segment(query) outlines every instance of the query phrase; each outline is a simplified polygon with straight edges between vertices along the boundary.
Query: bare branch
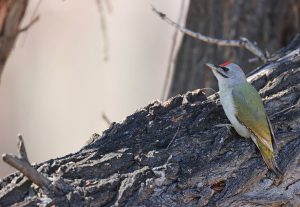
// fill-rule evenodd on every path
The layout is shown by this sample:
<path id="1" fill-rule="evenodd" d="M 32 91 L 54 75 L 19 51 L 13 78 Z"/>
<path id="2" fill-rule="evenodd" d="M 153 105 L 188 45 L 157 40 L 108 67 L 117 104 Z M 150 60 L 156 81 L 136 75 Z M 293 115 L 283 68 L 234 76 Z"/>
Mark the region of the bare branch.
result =
<path id="1" fill-rule="evenodd" d="M 19 157 L 9 154 L 3 154 L 2 157 L 3 161 L 18 170 L 27 177 L 34 183 L 40 187 L 44 189 L 50 189 L 51 181 L 46 177 L 40 173 L 34 168 L 32 167 L 27 158 L 27 155 L 25 147 L 22 136 L 20 135 L 19 134 L 18 139 Z"/>
<path id="2" fill-rule="evenodd" d="M 165 21 L 169 24 L 173 26 L 177 29 L 183 33 L 201 41 L 209 43 L 218 45 L 219 46 L 224 46 L 239 47 L 247 49 L 249 51 L 256 56 L 260 58 L 263 62 L 267 62 L 268 58 L 262 51 L 262 50 L 257 47 L 254 43 L 250 42 L 247 38 L 241 36 L 239 40 L 230 40 L 220 39 L 209 37 L 206 36 L 200 33 L 197 33 L 190 30 L 179 25 L 170 19 L 163 13 L 159 11 L 154 7 L 152 5 L 152 10 L 158 15 Z"/>

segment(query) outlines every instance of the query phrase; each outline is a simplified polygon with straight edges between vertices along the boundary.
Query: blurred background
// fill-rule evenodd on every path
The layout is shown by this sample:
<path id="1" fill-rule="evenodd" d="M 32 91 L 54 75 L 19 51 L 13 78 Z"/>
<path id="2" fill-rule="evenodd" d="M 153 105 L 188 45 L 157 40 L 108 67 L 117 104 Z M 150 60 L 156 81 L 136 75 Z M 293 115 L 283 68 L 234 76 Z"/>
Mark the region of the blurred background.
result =
<path id="1" fill-rule="evenodd" d="M 151 11 L 151 4 L 168 14 L 170 18 L 177 20 L 182 0 L 153 0 L 149 1 L 133 0 L 128 1 L 122 0 L 108 1 L 109 5 L 103 4 L 102 10 L 105 20 L 107 39 L 103 38 L 103 28 L 101 24 L 99 9 L 95 0 L 84 1 L 80 0 L 65 1 L 59 0 L 44 1 L 30 0 L 22 23 L 23 27 L 29 23 L 38 4 L 37 14 L 41 17 L 28 31 L 20 34 L 8 60 L 1 78 L 0 89 L 0 154 L 7 153 L 17 154 L 17 134 L 22 133 L 30 162 L 40 162 L 79 150 L 94 132 L 101 134 L 108 126 L 101 116 L 104 112 L 111 121 L 118 122 L 153 100 L 161 97 L 164 79 L 166 74 L 168 61 L 174 28 L 168 25 Z M 0 160 L 0 178 L 15 170 Z"/>
<path id="2" fill-rule="evenodd" d="M 0 90 L 0 153 L 10 152 L 16 154 L 17 133 L 23 134 L 30 162 L 40 162 L 79 150 L 93 133 L 100 133 L 109 126 L 102 116 L 104 112 L 110 121 L 118 122 L 155 99 L 164 100 L 168 97 L 191 90 L 203 87 L 217 89 L 217 84 L 212 74 L 204 65 L 208 62 L 218 64 L 228 60 L 239 64 L 246 73 L 263 64 L 261 60 L 243 48 L 219 46 L 205 43 L 190 37 L 176 33 L 174 29 L 151 11 L 151 4 L 166 14 L 169 18 L 195 32 L 199 32 L 210 37 L 236 40 L 243 36 L 255 43 L 266 54 L 270 54 L 287 45 L 300 30 L 300 0 L 253 0 L 249 1 L 239 0 L 92 0 L 85 1 L 79 0 L 66 1 L 59 0 L 46 1 L 38 0 L 0 0 L 0 26 L 3 31 L 6 4 L 13 2 L 29 2 L 20 28 L 29 24 L 36 15 L 40 16 L 39 20 L 25 32 L 19 34 L 15 45 L 7 61 L 2 57 L 4 45 L 9 43 L 16 32 L 5 36 L 9 39 L 2 39 L 6 32 L 0 31 L 0 73 L 1 77 Z M 14 170 L 0 161 L 0 178 Z M 2 64 L 5 63 L 4 71 L 1 76 Z M 177 38 L 174 42 L 175 33 Z"/>

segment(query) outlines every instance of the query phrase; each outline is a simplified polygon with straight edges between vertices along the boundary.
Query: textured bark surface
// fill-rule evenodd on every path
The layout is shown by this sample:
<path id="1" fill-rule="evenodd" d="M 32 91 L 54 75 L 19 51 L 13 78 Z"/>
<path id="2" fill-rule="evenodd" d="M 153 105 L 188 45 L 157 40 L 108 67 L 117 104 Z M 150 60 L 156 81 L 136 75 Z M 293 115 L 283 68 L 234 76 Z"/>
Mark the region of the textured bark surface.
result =
<path id="1" fill-rule="evenodd" d="M 0 79 L 6 62 L 9 56 L 11 51 L 13 48 L 17 38 L 19 29 L 21 21 L 25 13 L 26 8 L 28 3 L 28 0 L 1 0 L 0 3 Z"/>
<path id="2" fill-rule="evenodd" d="M 284 174 L 281 184 L 267 169 L 257 149 L 252 141 L 240 137 L 224 128 L 215 127 L 216 124 L 228 123 L 216 94 L 208 98 L 199 90 L 176 96 L 163 103 L 154 102 L 129 116 L 121 123 L 115 123 L 100 136 L 95 134 L 90 140 L 88 144 L 78 152 L 61 158 L 53 159 L 35 166 L 55 183 L 64 182 L 68 187 L 61 188 L 60 193 L 45 192 L 31 183 L 19 173 L 14 173 L 0 181 L 0 206 L 35 206 L 40 205 L 53 206 L 179 206 L 300 206 L 300 200 L 300 35 L 293 43 L 273 56 L 272 61 L 260 67 L 257 73 L 249 78 L 261 94 L 274 129 L 279 147 L 278 157 L 277 161 Z"/>
<path id="3" fill-rule="evenodd" d="M 271 53 L 287 45 L 290 40 L 300 31 L 300 0 L 253 0 L 249 1 L 239 0 L 226 0 L 222 1 L 214 0 L 191 0 L 185 27 L 195 32 L 199 32 L 210 37 L 229 39 L 239 39 L 239 37 L 246 37 L 251 41 L 256 42 L 261 49 L 266 49 Z M 263 63 L 259 61 L 249 64 L 248 59 L 255 57 L 245 49 L 229 47 L 219 47 L 214 45 L 201 42 L 185 35 L 178 52 L 177 56 L 169 93 L 169 97 L 192 90 L 199 88 L 208 87 L 217 88 L 217 83 L 212 74 L 206 70 L 203 70 L 204 64 L 208 62 L 221 63 L 230 60 L 240 65 L 247 72 Z"/>

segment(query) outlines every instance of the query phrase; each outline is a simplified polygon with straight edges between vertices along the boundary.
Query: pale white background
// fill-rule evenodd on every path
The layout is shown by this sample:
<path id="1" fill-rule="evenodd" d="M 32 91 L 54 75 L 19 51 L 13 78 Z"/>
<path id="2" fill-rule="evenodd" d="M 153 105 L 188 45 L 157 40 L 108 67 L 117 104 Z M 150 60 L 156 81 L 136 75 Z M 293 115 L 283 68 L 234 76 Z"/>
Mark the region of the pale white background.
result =
<path id="1" fill-rule="evenodd" d="M 16 136 L 18 132 L 23 134 L 30 162 L 40 162 L 79 150 L 93 133 L 100 133 L 108 127 L 101 117 L 103 111 L 113 121 L 119 122 L 137 109 L 146 105 L 153 100 L 161 97 L 162 90 L 174 29 L 165 23 L 151 11 L 151 4 L 167 14 L 171 18 L 177 21 L 181 0 L 110 0 L 113 9 L 112 13 L 105 12 L 110 57 L 108 62 L 103 61 L 103 40 L 101 36 L 100 18 L 95 1 L 72 0 L 73 1 L 52 0 L 42 2 L 38 10 L 41 19 L 27 32 L 19 37 L 16 45 L 6 65 L 0 85 L 0 154 L 7 152 L 16 153 Z M 29 22 L 38 0 L 31 0 L 23 25 Z M 13 170 L 1 161 L 0 166 L 0 178 L 6 175 Z"/>

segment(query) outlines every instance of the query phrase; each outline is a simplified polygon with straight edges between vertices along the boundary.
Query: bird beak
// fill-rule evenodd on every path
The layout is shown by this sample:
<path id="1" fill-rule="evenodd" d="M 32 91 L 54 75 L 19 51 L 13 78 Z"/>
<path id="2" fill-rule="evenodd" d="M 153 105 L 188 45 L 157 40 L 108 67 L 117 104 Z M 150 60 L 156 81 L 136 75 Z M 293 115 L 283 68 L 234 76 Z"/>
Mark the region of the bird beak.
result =
<path id="1" fill-rule="evenodd" d="M 209 66 L 207 67 L 213 70 L 217 70 L 218 66 L 219 65 L 215 65 L 213 64 L 207 63 L 206 66 Z"/>
<path id="2" fill-rule="evenodd" d="M 224 73 L 219 65 L 211 64 L 207 63 L 206 65 L 211 69 L 214 75 L 218 78 L 219 75 L 223 77 L 223 78 L 227 78 L 229 77 L 225 74 Z"/>

